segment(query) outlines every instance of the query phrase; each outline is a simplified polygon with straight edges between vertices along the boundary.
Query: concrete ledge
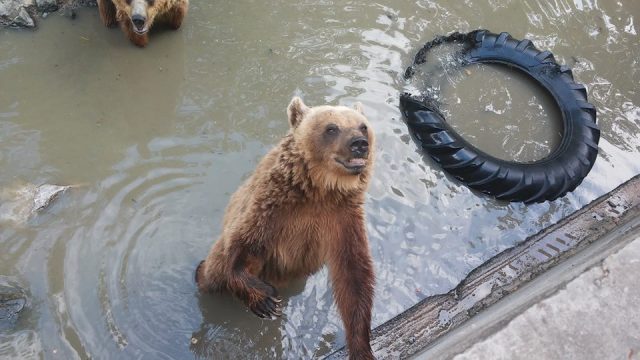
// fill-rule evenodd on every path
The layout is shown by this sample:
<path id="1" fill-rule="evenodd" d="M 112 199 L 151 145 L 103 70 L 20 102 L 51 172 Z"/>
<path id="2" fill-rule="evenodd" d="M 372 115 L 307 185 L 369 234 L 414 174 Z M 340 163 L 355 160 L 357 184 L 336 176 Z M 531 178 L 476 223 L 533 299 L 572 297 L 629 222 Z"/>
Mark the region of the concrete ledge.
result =
<path id="1" fill-rule="evenodd" d="M 618 250 L 619 240 L 612 244 L 617 251 L 600 253 L 590 252 L 589 256 L 583 258 L 582 253 L 576 254 L 586 260 L 588 269 L 583 269 L 583 263 L 576 264 L 574 269 L 565 267 L 563 262 L 535 280 L 524 288 L 499 302 L 486 311 L 488 316 L 477 320 L 473 318 L 458 329 L 443 337 L 458 342 L 452 346 L 437 346 L 418 357 L 425 359 L 449 358 L 469 343 L 469 347 L 453 359 L 458 360 L 490 359 L 495 360 L 559 359 L 574 360 L 613 360 L 617 359 L 640 360 L 640 309 L 638 305 L 640 294 L 637 275 L 640 271 L 640 231 L 636 224 L 636 230 L 621 236 L 633 240 L 629 243 L 624 239 L 622 248 Z M 585 271 L 558 286 L 558 280 L 566 277 L 566 273 L 573 274 L 575 267 Z M 487 327 L 485 320 L 495 321 L 502 319 L 503 324 Z M 517 305 L 523 300 L 536 299 L 534 304 Z M 505 317 L 512 307 L 517 315 Z M 590 260 L 601 259 L 595 263 Z M 565 271 L 556 272 L 558 268 Z M 552 289 L 551 294 L 545 290 Z M 461 341 L 460 335 L 466 339 Z M 547 273 L 554 276 L 549 278 Z"/>
<path id="2" fill-rule="evenodd" d="M 640 214 L 640 176 L 636 176 L 613 191 L 595 200 L 587 206 L 568 217 L 530 237 L 522 243 L 497 255 L 473 271 L 453 290 L 446 294 L 429 297 L 373 330 L 372 346 L 376 355 L 379 359 L 409 358 L 434 346 L 437 339 L 457 328 L 478 313 L 507 296 L 553 267 L 611 233 L 617 229 L 622 232 L 626 223 L 632 229 Z M 341 349 L 327 357 L 331 359 L 345 358 L 346 353 L 345 349 Z M 619 236 L 608 236 L 609 247 L 623 238 Z M 460 352 L 465 347 L 453 346 Z M 442 351 L 440 355 L 447 357 Z"/>
<path id="3" fill-rule="evenodd" d="M 554 266 L 525 284 L 516 291 L 500 300 L 495 304 L 485 309 L 468 321 L 437 339 L 415 357 L 422 359 L 449 359 L 491 336 L 502 329 L 514 319 L 529 308 L 558 292 L 568 283 L 591 268 L 597 267 L 607 258 L 631 241 L 638 242 L 640 235 L 640 217 L 636 215 L 582 250 Z M 589 294 L 584 294 L 580 297 L 575 297 L 576 303 L 581 300 L 593 297 Z M 558 341 L 563 341 L 571 337 L 571 334 L 566 334 Z M 530 346 L 522 348 L 521 354 Z M 537 333 L 536 337 L 540 338 L 543 334 Z M 547 348 L 552 345 L 547 341 Z"/>

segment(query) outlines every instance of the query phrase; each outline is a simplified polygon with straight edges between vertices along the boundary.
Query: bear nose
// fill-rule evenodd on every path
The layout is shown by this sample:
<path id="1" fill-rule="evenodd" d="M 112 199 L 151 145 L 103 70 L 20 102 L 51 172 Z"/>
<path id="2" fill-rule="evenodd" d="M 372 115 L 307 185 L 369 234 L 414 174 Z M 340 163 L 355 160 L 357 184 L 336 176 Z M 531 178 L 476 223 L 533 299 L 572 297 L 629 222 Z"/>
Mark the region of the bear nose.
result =
<path id="1" fill-rule="evenodd" d="M 350 148 L 353 155 L 357 157 L 363 157 L 368 153 L 368 149 L 369 145 L 368 141 L 365 137 L 361 136 L 353 138 L 352 137 L 350 144 Z"/>
<path id="2" fill-rule="evenodd" d="M 131 17 L 132 22 L 134 25 L 138 30 L 142 30 L 144 27 L 146 19 L 144 16 L 137 14 L 136 14 Z"/>

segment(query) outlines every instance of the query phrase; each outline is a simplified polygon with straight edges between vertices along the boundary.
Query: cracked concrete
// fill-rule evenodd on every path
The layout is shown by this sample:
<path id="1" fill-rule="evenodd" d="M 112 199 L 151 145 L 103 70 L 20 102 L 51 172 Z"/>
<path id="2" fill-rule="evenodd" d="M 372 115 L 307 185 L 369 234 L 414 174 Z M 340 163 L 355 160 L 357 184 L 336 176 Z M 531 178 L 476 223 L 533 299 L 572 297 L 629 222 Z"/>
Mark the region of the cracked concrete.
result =
<path id="1" fill-rule="evenodd" d="M 638 278 L 640 271 L 640 235 L 616 253 L 609 256 L 603 261 L 569 282 L 554 294 L 530 307 L 514 318 L 504 327 L 484 340 L 474 344 L 464 352 L 453 359 L 458 360 L 491 359 L 578 359 L 582 360 L 597 359 L 640 359 L 640 282 Z"/>

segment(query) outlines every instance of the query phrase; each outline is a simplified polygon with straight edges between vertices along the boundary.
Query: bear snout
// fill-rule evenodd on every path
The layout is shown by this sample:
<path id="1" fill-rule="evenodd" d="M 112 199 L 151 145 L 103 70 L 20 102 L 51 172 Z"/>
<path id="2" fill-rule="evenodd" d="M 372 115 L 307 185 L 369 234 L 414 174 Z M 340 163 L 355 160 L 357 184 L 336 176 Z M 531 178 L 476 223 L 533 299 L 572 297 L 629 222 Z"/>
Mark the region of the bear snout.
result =
<path id="1" fill-rule="evenodd" d="M 133 0 L 131 6 L 131 13 L 130 18 L 133 28 L 134 32 L 141 34 L 145 33 L 148 29 L 147 24 L 147 8 L 148 6 L 146 0 Z"/>
<path id="2" fill-rule="evenodd" d="M 364 158 L 367 156 L 369 148 L 369 143 L 367 139 L 363 136 L 359 136 L 351 139 L 349 147 L 353 156 L 357 158 Z"/>
<path id="3" fill-rule="evenodd" d="M 138 31 L 142 31 L 144 29 L 146 21 L 146 17 L 142 15 L 138 14 L 135 14 L 131 16 L 131 20 L 133 24 Z"/>

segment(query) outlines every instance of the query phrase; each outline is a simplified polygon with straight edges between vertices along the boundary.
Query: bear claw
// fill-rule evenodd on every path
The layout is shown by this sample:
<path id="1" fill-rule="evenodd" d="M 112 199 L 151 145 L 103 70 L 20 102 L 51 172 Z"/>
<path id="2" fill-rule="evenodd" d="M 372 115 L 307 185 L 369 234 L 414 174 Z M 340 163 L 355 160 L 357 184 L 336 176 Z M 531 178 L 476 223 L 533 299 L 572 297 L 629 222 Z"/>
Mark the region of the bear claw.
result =
<path id="1" fill-rule="evenodd" d="M 251 306 L 250 305 L 250 310 L 260 318 L 268 318 L 272 319 L 282 316 L 282 297 L 273 297 L 269 296 L 264 298 L 264 300 L 257 302 Z"/>

